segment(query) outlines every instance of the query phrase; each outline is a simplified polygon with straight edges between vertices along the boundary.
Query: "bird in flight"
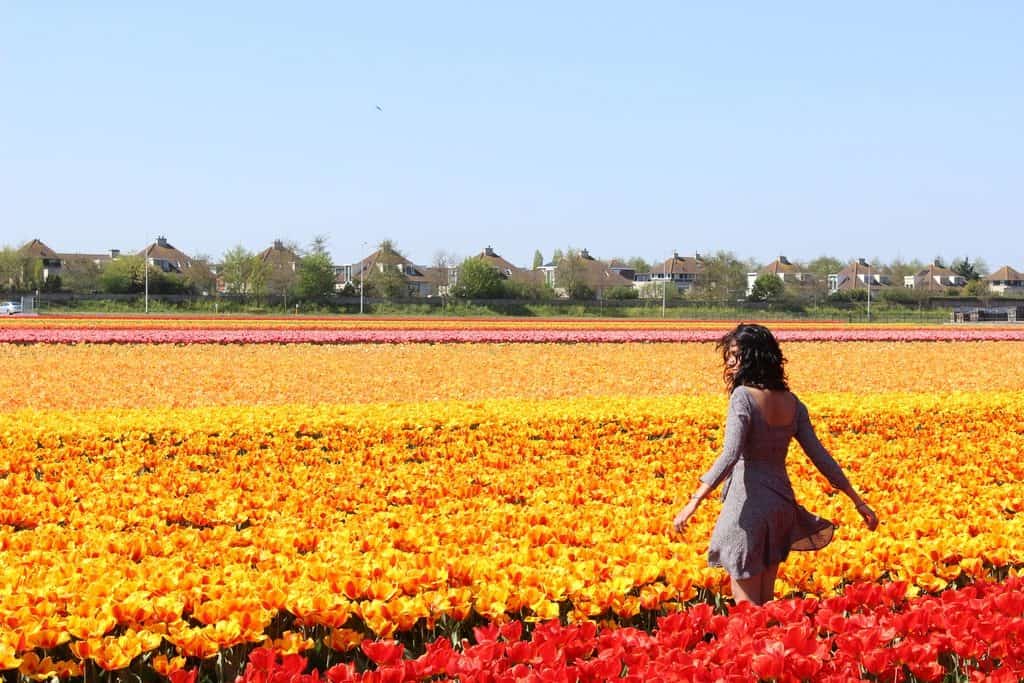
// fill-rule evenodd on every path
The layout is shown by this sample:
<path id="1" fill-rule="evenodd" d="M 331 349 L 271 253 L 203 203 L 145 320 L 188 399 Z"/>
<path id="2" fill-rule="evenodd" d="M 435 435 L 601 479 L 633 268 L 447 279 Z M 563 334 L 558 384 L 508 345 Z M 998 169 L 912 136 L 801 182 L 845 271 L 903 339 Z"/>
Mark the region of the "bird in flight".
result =
<path id="1" fill-rule="evenodd" d="M 383 111 L 382 107 L 380 105 L 376 105 L 376 109 L 379 111 Z"/>

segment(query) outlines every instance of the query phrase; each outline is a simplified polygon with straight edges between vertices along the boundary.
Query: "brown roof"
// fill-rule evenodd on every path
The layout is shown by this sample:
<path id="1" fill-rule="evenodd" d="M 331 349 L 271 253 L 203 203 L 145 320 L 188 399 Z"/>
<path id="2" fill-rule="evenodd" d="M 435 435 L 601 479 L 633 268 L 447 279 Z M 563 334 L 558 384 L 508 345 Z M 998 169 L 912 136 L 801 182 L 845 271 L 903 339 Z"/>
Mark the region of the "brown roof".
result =
<path id="1" fill-rule="evenodd" d="M 171 269 L 187 276 L 194 282 L 203 282 L 212 281 L 214 277 L 211 270 L 205 263 L 195 260 L 169 243 L 164 237 L 158 237 L 157 241 L 139 251 L 138 255 L 155 262 L 163 262 Z"/>
<path id="2" fill-rule="evenodd" d="M 522 269 L 516 266 L 499 255 L 488 245 L 479 255 L 475 256 L 500 272 L 503 276 L 508 277 L 513 273 Z"/>
<path id="3" fill-rule="evenodd" d="M 300 258 L 293 250 L 285 246 L 281 240 L 275 240 L 271 246 L 258 254 L 258 257 L 272 268 L 276 270 L 286 270 L 291 271 L 296 268 Z"/>
<path id="4" fill-rule="evenodd" d="M 633 286 L 633 281 L 626 278 L 603 262 L 593 258 L 585 248 L 578 253 L 582 267 L 582 280 L 587 286 L 596 291 L 602 290 L 610 287 Z M 562 263 L 566 262 L 565 258 Z"/>
<path id="5" fill-rule="evenodd" d="M 945 267 L 932 264 L 915 273 L 915 277 L 924 277 L 926 276 L 930 278 L 937 276 L 944 277 L 956 277 L 959 275 L 947 267 Z"/>
<path id="6" fill-rule="evenodd" d="M 1020 281 L 1024 280 L 1024 275 L 1007 265 L 1006 265 L 982 279 L 992 282 L 1003 281 Z"/>
<path id="7" fill-rule="evenodd" d="M 788 261 L 785 256 L 781 256 L 758 271 L 762 274 L 795 274 L 801 271 L 797 266 Z"/>
<path id="8" fill-rule="evenodd" d="M 39 239 L 34 239 L 21 247 L 18 251 L 24 255 L 36 258 L 59 259 L 59 255 Z"/>
<path id="9" fill-rule="evenodd" d="M 873 267 L 863 261 L 858 260 L 850 263 L 839 272 L 838 290 L 867 289 L 867 276 L 871 275 L 873 280 L 875 276 L 880 276 L 888 273 L 888 269 L 883 268 Z M 873 284 L 873 289 L 885 288 L 889 285 L 877 282 Z M 859 276 L 863 274 L 865 277 L 864 281 Z"/>
<path id="10" fill-rule="evenodd" d="M 704 267 L 703 262 L 697 258 L 686 256 L 680 256 L 675 252 L 672 257 L 668 259 L 661 264 L 656 266 L 652 266 L 651 273 L 664 273 L 669 275 L 682 274 L 689 274 L 696 275 L 702 272 Z"/>
<path id="11" fill-rule="evenodd" d="M 75 261 L 104 262 L 112 260 L 111 254 L 109 253 L 97 254 L 75 253 L 64 253 L 58 255 L 64 262 Z"/>

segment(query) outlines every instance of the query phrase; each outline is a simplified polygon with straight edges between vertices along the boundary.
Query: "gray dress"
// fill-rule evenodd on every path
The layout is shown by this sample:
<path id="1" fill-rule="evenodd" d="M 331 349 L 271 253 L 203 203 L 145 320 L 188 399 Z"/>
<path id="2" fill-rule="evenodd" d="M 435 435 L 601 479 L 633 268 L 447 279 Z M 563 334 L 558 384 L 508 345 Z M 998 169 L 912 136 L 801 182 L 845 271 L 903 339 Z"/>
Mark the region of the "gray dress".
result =
<path id="1" fill-rule="evenodd" d="M 812 514 L 796 502 L 785 464 L 789 443 L 794 436 L 819 471 L 839 490 L 849 485 L 842 470 L 815 435 L 806 407 L 798 400 L 793 423 L 774 427 L 766 422 L 749 390 L 743 386 L 735 389 L 730 399 L 722 454 L 700 480 L 714 489 L 725 480 L 722 494 L 723 506 L 709 542 L 709 565 L 723 568 L 735 579 L 747 579 L 762 573 L 768 566 L 785 560 L 791 550 L 817 550 L 831 542 L 834 529 L 832 522 Z"/>

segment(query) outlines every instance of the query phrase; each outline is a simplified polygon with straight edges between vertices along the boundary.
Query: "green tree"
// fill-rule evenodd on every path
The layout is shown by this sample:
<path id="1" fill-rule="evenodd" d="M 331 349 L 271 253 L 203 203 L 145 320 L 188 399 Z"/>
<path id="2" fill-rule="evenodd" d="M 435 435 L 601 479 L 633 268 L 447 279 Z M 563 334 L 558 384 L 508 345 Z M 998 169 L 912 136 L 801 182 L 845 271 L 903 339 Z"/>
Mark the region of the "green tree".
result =
<path id="1" fill-rule="evenodd" d="M 15 249 L 9 246 L 4 246 L 0 251 L 0 289 L 4 289 L 13 291 L 20 289 L 25 278 L 27 263 L 27 259 Z"/>
<path id="2" fill-rule="evenodd" d="M 299 297 L 309 300 L 324 300 L 334 292 L 335 277 L 333 265 L 329 256 L 324 252 L 313 252 L 300 259 L 297 276 L 296 293 Z"/>
<path id="3" fill-rule="evenodd" d="M 464 260 L 459 269 L 457 282 L 453 290 L 453 296 L 464 299 L 493 299 L 500 298 L 504 295 L 505 291 L 501 274 L 482 259 L 477 257 L 473 257 Z"/>
<path id="4" fill-rule="evenodd" d="M 540 250 L 536 250 L 533 257 L 532 268 L 535 270 L 541 267 L 544 263 L 542 254 Z"/>
<path id="5" fill-rule="evenodd" d="M 651 264 L 641 257 L 631 257 L 624 262 L 637 273 L 649 273 L 653 270 Z"/>
<path id="6" fill-rule="evenodd" d="M 824 255 L 816 258 L 807 263 L 805 271 L 814 274 L 818 279 L 826 281 L 829 274 L 837 274 L 843 269 L 844 265 L 839 259 L 831 256 Z"/>
<path id="7" fill-rule="evenodd" d="M 271 270 L 270 264 L 265 261 L 256 254 L 251 257 L 251 265 L 249 275 L 249 290 L 255 299 L 256 305 L 259 306 L 262 299 L 266 293 Z"/>
<path id="8" fill-rule="evenodd" d="M 703 257 L 703 268 L 692 291 L 694 296 L 703 300 L 724 303 L 730 302 L 744 295 L 747 287 L 747 273 L 752 269 L 751 265 L 739 260 L 732 251 L 719 251 L 712 255 Z"/>
<path id="9" fill-rule="evenodd" d="M 564 258 L 557 262 L 557 267 L 555 273 L 555 285 L 564 290 L 570 299 L 579 300 L 593 299 L 595 294 L 592 288 L 588 285 L 586 280 L 587 266 L 584 258 L 577 250 L 570 248 Z"/>
<path id="10" fill-rule="evenodd" d="M 783 298 L 785 291 L 785 286 L 781 279 L 777 276 L 771 273 L 766 273 L 757 277 L 753 285 L 749 299 L 753 301 L 774 301 Z"/>
<path id="11" fill-rule="evenodd" d="M 981 274 L 978 261 L 972 263 L 966 256 L 961 259 L 952 261 L 951 270 L 965 278 L 969 282 L 981 279 Z"/>
<path id="12" fill-rule="evenodd" d="M 622 300 L 639 299 L 639 292 L 635 287 L 629 286 L 615 286 L 604 291 L 604 298 L 611 300 Z"/>
<path id="13" fill-rule="evenodd" d="M 117 258 L 106 264 L 99 278 L 99 286 L 102 292 L 117 294 L 138 293 L 143 292 L 145 281 L 144 260 L 142 256 L 130 255 Z M 152 275 L 154 269 L 150 269 Z"/>
<path id="14" fill-rule="evenodd" d="M 983 298 L 989 296 L 989 291 L 987 282 L 979 277 L 978 279 L 969 280 L 963 290 L 963 295 L 979 298 Z"/>
<path id="15" fill-rule="evenodd" d="M 390 299 L 395 298 L 406 298 L 409 294 L 409 288 L 408 281 L 402 272 L 399 264 L 376 264 L 381 267 L 371 269 L 365 279 L 365 290 L 368 295 Z"/>
<path id="16" fill-rule="evenodd" d="M 240 244 L 225 252 L 223 257 L 220 272 L 221 277 L 224 282 L 227 293 L 244 295 L 251 293 L 252 285 L 251 280 L 256 259 L 253 253 L 246 249 Z"/>
<path id="17" fill-rule="evenodd" d="M 89 259 L 71 259 L 66 262 L 62 269 L 63 283 L 69 291 L 77 293 L 91 293 L 100 289 L 100 278 L 102 270 L 98 264 Z"/>

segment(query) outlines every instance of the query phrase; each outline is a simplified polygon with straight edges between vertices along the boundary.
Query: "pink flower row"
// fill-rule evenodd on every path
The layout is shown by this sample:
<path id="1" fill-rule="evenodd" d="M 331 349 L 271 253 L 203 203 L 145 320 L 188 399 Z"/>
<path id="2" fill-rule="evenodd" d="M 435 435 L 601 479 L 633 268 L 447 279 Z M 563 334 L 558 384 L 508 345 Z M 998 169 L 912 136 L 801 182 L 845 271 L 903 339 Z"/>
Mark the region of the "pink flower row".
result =
<path id="1" fill-rule="evenodd" d="M 848 681 L 852 680 L 917 681 L 963 680 L 1019 681 L 1024 674 L 1024 585 L 1015 577 L 1002 584 L 980 584 L 906 601 L 906 584 L 857 584 L 837 598 L 780 600 L 759 608 L 744 604 L 725 615 L 714 614 L 707 603 L 660 619 L 653 634 L 633 628 L 600 629 L 592 622 L 566 627 L 555 621 L 539 624 L 527 639 L 520 621 L 474 629 L 476 643 L 463 642 L 460 651 L 445 637 L 427 645 L 425 654 L 411 659 L 400 642 L 364 640 L 360 649 L 374 664 L 374 669 L 360 672 L 351 664 L 339 664 L 322 673 L 306 673 L 307 661 L 299 655 L 281 656 L 264 647 L 253 651 L 239 683 L 392 682 L 449 679 L 495 683 L 521 681 L 601 681 L 619 679 L 630 681 Z"/>
<path id="2" fill-rule="evenodd" d="M 100 329 L 96 328 L 56 329 L 0 328 L 0 343 L 32 344 L 37 343 L 73 344 L 82 343 L 103 344 L 355 344 L 454 343 L 643 343 L 710 342 L 722 337 L 722 330 L 635 329 L 631 330 L 488 329 L 330 330 L 138 329 Z M 1024 341 L 1024 329 L 934 328 L 777 329 L 776 333 L 780 341 L 862 341 L 895 342 L 930 341 Z"/>

